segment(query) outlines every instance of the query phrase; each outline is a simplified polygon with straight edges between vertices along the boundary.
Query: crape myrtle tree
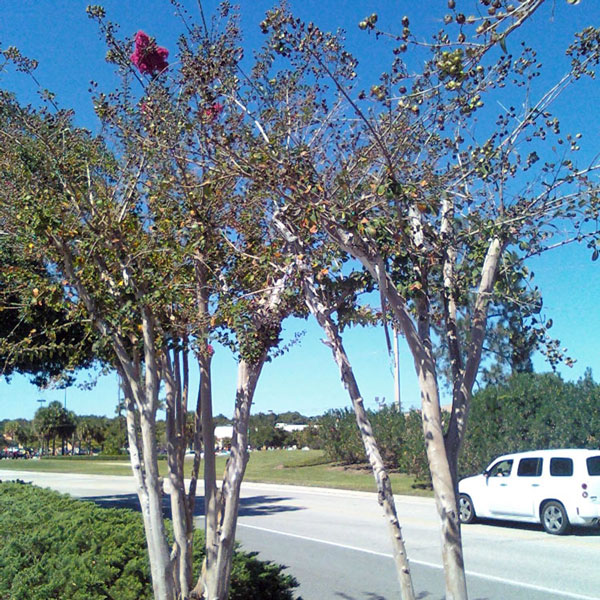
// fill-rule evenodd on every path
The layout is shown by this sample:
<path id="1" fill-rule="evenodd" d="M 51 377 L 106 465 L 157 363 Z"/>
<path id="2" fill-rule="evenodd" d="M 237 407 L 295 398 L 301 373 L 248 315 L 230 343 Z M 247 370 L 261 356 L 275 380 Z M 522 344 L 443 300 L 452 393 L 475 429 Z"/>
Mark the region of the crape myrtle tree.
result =
<path id="1" fill-rule="evenodd" d="M 324 329 L 354 406 L 364 445 L 373 468 L 381 502 L 391 528 L 395 555 L 403 586 L 414 596 L 403 540 L 396 514 L 390 482 L 338 330 L 350 324 L 371 324 L 378 319 L 369 308 L 360 306 L 357 301 L 358 293 L 372 289 L 372 277 L 367 273 L 354 273 L 348 277 L 343 276 L 341 267 L 349 255 L 334 244 L 318 242 L 307 247 L 291 233 L 280 211 L 282 207 L 277 191 L 294 196 L 312 186 L 311 162 L 304 159 L 309 156 L 311 143 L 323 144 L 330 132 L 329 123 L 335 115 L 328 110 L 329 87 L 323 77 L 327 72 L 301 58 L 290 63 L 281 59 L 283 37 L 277 32 L 268 36 L 249 74 L 239 70 L 245 84 L 228 89 L 223 85 L 222 50 L 210 57 L 219 67 L 215 74 L 214 67 L 200 69 L 198 62 L 194 62 L 193 81 L 196 92 L 204 92 L 211 101 L 219 100 L 208 113 L 213 126 L 206 132 L 209 148 L 218 148 L 220 160 L 215 160 L 200 147 L 195 150 L 194 163 L 210 169 L 211 180 L 222 181 L 235 173 L 251 198 L 261 200 L 262 217 L 280 241 L 272 244 L 276 255 L 284 255 L 282 264 L 273 261 L 269 253 L 261 259 L 268 259 L 270 272 L 282 275 L 291 271 L 295 282 L 301 291 L 306 309 L 315 315 Z M 334 36 L 325 36 L 319 42 L 319 49 L 334 63 L 347 55 Z M 302 227 L 309 237 L 317 233 L 317 219 L 311 206 L 305 206 L 298 214 Z M 214 109 L 221 106 L 221 99 L 227 103 L 228 120 L 224 121 L 227 143 L 223 142 L 222 132 L 214 124 Z M 200 29 L 206 47 L 214 47 L 208 31 Z M 267 34 L 270 20 L 274 15 L 287 14 L 276 10 L 260 26 Z M 342 95 L 334 100 L 336 114 L 338 101 L 346 102 Z M 325 303 L 327 316 L 323 317 L 320 303 Z M 315 289 L 315 278 L 321 281 L 321 289 Z M 338 324 L 331 317 L 333 312 L 337 313 Z M 328 276 L 330 269 L 338 275 Z M 229 11 L 225 3 L 222 11 Z M 321 152 L 328 152 L 324 144 Z"/>
<path id="2" fill-rule="evenodd" d="M 538 340 L 544 340 L 550 324 L 536 317 L 538 298 L 519 282 L 530 279 L 525 259 L 570 242 L 587 242 L 596 258 L 598 199 L 594 163 L 576 164 L 580 135 L 562 134 L 557 116 L 552 113 L 553 101 L 584 75 L 591 75 L 598 60 L 598 31 L 590 27 L 579 34 L 567 51 L 571 61 L 571 70 L 545 90 L 536 81 L 542 68 L 533 49 L 518 42 L 519 27 L 544 4 L 541 0 L 514 4 L 486 1 L 462 4 L 485 11 L 466 17 L 451 0 L 445 28 L 428 44 L 413 38 L 408 17 L 402 18 L 402 32 L 388 35 L 377 28 L 377 15 L 366 18 L 358 26 L 393 44 L 393 64 L 369 90 L 355 84 L 356 60 L 342 48 L 340 40 L 298 20 L 284 10 L 271 10 L 262 25 L 269 38 L 273 62 L 286 61 L 307 78 L 304 112 L 287 111 L 291 142 L 265 134 L 262 154 L 254 166 L 255 180 L 270 191 L 276 204 L 273 221 L 304 266 L 306 298 L 319 299 L 318 290 L 310 290 L 315 278 L 311 247 L 321 235 L 358 261 L 375 281 L 381 297 L 383 319 L 401 329 L 412 354 L 421 389 L 423 431 L 441 527 L 447 598 L 467 598 L 457 496 L 457 460 L 466 427 L 470 398 L 480 365 L 484 341 L 495 316 L 488 311 L 491 303 L 519 311 Z M 452 408 L 447 427 L 443 427 L 436 345 L 444 348 L 451 378 Z M 561 359 L 561 349 L 552 341 L 546 350 L 552 362 Z M 320 83 L 327 75 L 339 94 L 324 91 Z M 316 309 L 324 317 L 331 313 L 335 303 Z M 273 94 L 291 80 L 273 80 Z M 410 50 L 425 61 L 417 71 Z M 402 591 L 411 598 L 408 585 Z"/>
<path id="3" fill-rule="evenodd" d="M 61 309 L 46 302 L 41 291 L 53 283 L 53 276 L 47 273 L 43 265 L 35 262 L 30 252 L 23 248 L 10 234 L 11 224 L 5 223 L 0 226 L 0 375 L 8 379 L 15 373 L 31 375 L 33 383 L 43 388 L 49 385 L 66 386 L 73 382 L 73 377 L 69 374 L 77 369 L 90 367 L 94 364 L 93 339 L 82 324 L 70 322 L 66 313 Z"/>
<path id="4" fill-rule="evenodd" d="M 144 520 L 155 597 L 159 599 L 192 598 L 227 598 L 242 478 L 248 458 L 248 421 L 252 399 L 263 366 L 279 348 L 281 320 L 297 308 L 293 286 L 287 285 L 294 265 L 283 265 L 283 254 L 265 226 L 260 195 L 252 196 L 234 170 L 227 177 L 214 177 L 212 165 L 221 161 L 221 147 L 230 145 L 225 124 L 233 130 L 246 113 L 236 104 L 238 33 L 235 18 L 214 32 L 208 45 L 206 31 L 192 26 L 179 43 L 179 59 L 174 67 L 167 63 L 168 52 L 141 31 L 131 40 L 119 40 L 116 26 L 106 20 L 101 7 L 89 7 L 89 15 L 98 22 L 109 47 L 108 60 L 116 65 L 122 84 L 111 94 L 94 93 L 94 103 L 104 133 L 100 138 L 74 126 L 71 113 L 58 109 L 48 93 L 49 106 L 38 110 L 21 107 L 11 95 L 2 93 L 0 134 L 2 139 L 0 210 L 3 222 L 11 223 L 10 239 L 53 277 L 43 294 L 49 303 L 67 310 L 71 321 L 84 323 L 97 333 L 94 350 L 105 355 L 120 374 L 125 395 L 129 451 Z M 231 347 L 239 358 L 231 454 L 219 488 L 216 479 L 210 369 L 214 338 Z M 163 482 L 158 474 L 156 443 L 156 412 L 161 388 L 166 395 L 168 468 L 168 483 L 173 524 L 173 543 L 169 545 L 162 513 Z M 206 449 L 204 465 L 206 556 L 201 574 L 191 573 L 193 514 L 201 446 Z M 190 360 L 197 360 L 200 372 L 194 435 L 196 455 L 190 487 L 186 490 L 183 477 Z M 21 67 L 28 66 L 13 48 L 8 55 Z"/>

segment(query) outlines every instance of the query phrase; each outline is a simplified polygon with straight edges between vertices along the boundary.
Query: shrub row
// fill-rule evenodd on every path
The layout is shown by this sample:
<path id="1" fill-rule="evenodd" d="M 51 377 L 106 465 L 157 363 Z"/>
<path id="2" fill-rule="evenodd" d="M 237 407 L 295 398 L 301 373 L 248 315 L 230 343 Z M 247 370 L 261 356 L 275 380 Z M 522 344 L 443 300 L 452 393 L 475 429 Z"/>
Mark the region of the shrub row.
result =
<path id="1" fill-rule="evenodd" d="M 600 385 L 596 385 L 589 370 L 577 383 L 565 382 L 556 374 L 542 374 L 524 373 L 513 375 L 501 384 L 490 385 L 473 395 L 466 436 L 459 464 L 459 473 L 461 477 L 482 471 L 496 456 L 512 452 L 545 448 L 597 448 L 600 444 Z M 401 414 L 392 406 L 385 406 L 376 411 L 367 411 L 383 458 L 388 468 L 411 474 L 421 483 L 430 484 L 430 478 L 423 438 L 421 413 L 416 410 Z M 353 411 L 349 409 L 336 409 L 328 412 L 319 419 L 318 431 L 321 445 L 329 460 L 344 464 L 365 463 L 366 457 Z M 448 416 L 445 412 L 444 424 Z"/>
<path id="2" fill-rule="evenodd" d="M 102 508 L 91 502 L 76 500 L 56 492 L 20 483 L 0 483 L 0 529 L 2 536 L 0 547 L 0 600 L 46 600 L 50 599 L 71 600 L 152 600 L 152 591 L 143 526 L 140 513 L 127 509 Z M 291 600 L 297 583 L 292 576 L 284 574 L 282 566 L 257 560 L 256 555 L 238 550 L 235 554 L 229 600 Z M 195 572 L 198 572 L 203 558 L 203 533 L 197 531 L 195 541 Z"/>
<path id="3" fill-rule="evenodd" d="M 459 465 L 462 474 L 480 473 L 496 456 L 507 453 L 546 448 L 598 448 L 600 444 L 600 386 L 594 382 L 589 370 L 578 382 L 565 382 L 556 374 L 533 374 L 529 373 L 515 374 L 502 384 L 488 386 L 474 395 L 470 412 L 468 429 Z"/>
<path id="4" fill-rule="evenodd" d="M 411 474 L 421 483 L 429 483 L 430 479 L 425 450 L 421 417 L 419 411 L 413 410 L 406 414 L 400 412 L 393 406 L 384 406 L 377 410 L 368 410 L 368 416 L 383 459 L 388 468 Z M 327 458 L 332 461 L 344 464 L 356 464 L 365 462 L 366 458 L 364 448 L 353 410 L 348 408 L 330 410 L 319 419 L 319 433 L 321 445 Z"/>

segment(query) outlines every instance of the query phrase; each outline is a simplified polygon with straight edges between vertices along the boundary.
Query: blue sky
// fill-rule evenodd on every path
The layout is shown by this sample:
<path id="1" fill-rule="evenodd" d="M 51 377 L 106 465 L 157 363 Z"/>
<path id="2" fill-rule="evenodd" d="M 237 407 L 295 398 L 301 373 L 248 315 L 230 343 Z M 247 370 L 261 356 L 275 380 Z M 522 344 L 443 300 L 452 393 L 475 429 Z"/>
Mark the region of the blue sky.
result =
<path id="1" fill-rule="evenodd" d="M 115 85 L 111 68 L 104 60 L 105 49 L 94 24 L 85 14 L 86 0 L 1 0 L 0 46 L 14 45 L 41 62 L 36 75 L 42 86 L 56 92 L 59 105 L 76 109 L 78 123 L 94 130 L 96 126 L 88 90 L 90 80 L 99 81 L 99 89 L 110 90 Z M 588 366 L 600 378 L 600 311 L 597 306 L 600 290 L 599 263 L 590 262 L 590 252 L 580 247 L 570 247 L 550 253 L 529 263 L 544 297 L 544 312 L 555 321 L 552 333 L 577 361 L 573 368 L 559 368 L 565 379 L 578 379 Z M 306 335 L 289 352 L 266 366 L 257 390 L 254 411 L 279 411 L 294 410 L 310 415 L 350 404 L 329 351 L 319 340 L 322 336 L 314 322 L 293 321 L 286 328 L 289 337 L 303 329 Z M 357 22 L 372 12 L 378 12 L 381 21 L 398 30 L 403 13 L 409 16 L 414 32 L 423 38 L 439 28 L 447 0 L 325 1 L 306 0 L 289 2 L 298 15 L 327 29 L 340 27 L 347 30 L 348 45 L 360 60 L 359 75 L 384 71 L 378 43 L 357 28 Z M 565 0 L 547 1 L 545 8 L 517 35 L 541 44 L 542 60 L 546 58 L 551 66 L 544 83 L 563 74 L 563 64 L 553 53 L 557 47 L 565 47 L 575 30 L 600 22 L 600 6 L 596 0 L 585 0 L 577 7 L 567 6 Z M 376 407 L 376 396 L 391 401 L 394 396 L 392 361 L 388 355 L 382 330 L 349 330 L 346 341 L 367 407 Z M 122 35 L 133 35 L 139 28 L 156 37 L 159 44 L 173 50 L 181 27 L 168 0 L 111 0 L 103 3 L 110 19 L 121 24 Z M 584 81 L 577 95 L 559 103 L 564 129 L 583 132 L 582 154 L 591 156 L 599 151 L 598 84 Z M 65 401 L 65 391 L 38 390 L 22 377 L 13 377 L 10 384 L 0 381 L 0 418 L 32 417 L 41 399 Z M 79 414 L 114 414 L 117 395 L 116 376 L 101 377 L 95 387 L 88 391 L 72 388 L 66 392 L 67 407 Z M 218 348 L 214 359 L 215 411 L 231 415 L 235 390 L 235 363 L 227 350 Z M 259 21 L 272 2 L 241 0 L 244 36 L 249 49 L 260 42 Z M 409 352 L 401 343 L 401 388 L 404 407 L 419 405 L 419 393 Z M 37 103 L 37 95 L 31 81 L 21 74 L 0 75 L 0 86 L 16 91 L 23 101 Z M 536 371 L 548 370 L 541 357 L 535 357 Z M 186 2 L 193 17 L 197 16 L 195 0 Z M 204 7 L 209 14 L 216 3 L 207 1 Z"/>

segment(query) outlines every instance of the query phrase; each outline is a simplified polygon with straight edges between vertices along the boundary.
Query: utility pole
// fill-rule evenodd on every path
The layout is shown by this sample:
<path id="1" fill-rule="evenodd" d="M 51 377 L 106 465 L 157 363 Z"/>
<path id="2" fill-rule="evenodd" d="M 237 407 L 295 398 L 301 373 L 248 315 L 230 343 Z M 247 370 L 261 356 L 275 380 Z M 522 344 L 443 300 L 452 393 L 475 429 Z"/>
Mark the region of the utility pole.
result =
<path id="1" fill-rule="evenodd" d="M 400 387 L 399 354 L 399 350 L 398 331 L 396 326 L 393 327 L 394 345 L 394 371 L 395 393 L 395 404 L 396 408 L 399 413 L 401 412 L 401 396 Z"/>

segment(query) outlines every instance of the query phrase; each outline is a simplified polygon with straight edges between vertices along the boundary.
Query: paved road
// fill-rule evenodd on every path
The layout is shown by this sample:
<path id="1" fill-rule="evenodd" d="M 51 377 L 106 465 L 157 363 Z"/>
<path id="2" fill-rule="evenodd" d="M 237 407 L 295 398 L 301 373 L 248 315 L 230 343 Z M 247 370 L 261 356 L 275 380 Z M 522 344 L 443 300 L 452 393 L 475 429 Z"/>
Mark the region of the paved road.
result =
<path id="1" fill-rule="evenodd" d="M 399 598 L 385 523 L 373 494 L 365 493 L 247 483 L 243 487 L 238 537 L 246 549 L 259 551 L 261 558 L 277 561 L 290 567 L 290 571 L 300 582 L 299 593 L 304 600 L 390 600 Z M 465 556 L 471 600 L 545 600 L 554 599 L 591 600 L 600 598 L 600 530 L 581 530 L 564 537 L 549 536 L 536 526 L 500 525 L 490 522 L 463 527 Z M 444 596 L 436 513 L 432 501 L 424 498 L 398 497 L 398 508 L 406 539 L 418 598 L 425 600 L 441 600 Z M 0 471 L 0 480 L 18 478 L 67 492 L 75 496 L 92 498 L 101 503 L 136 503 L 132 478 L 80 475 Z"/>

